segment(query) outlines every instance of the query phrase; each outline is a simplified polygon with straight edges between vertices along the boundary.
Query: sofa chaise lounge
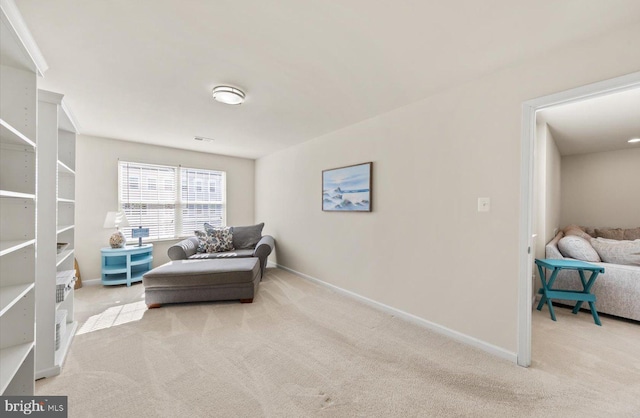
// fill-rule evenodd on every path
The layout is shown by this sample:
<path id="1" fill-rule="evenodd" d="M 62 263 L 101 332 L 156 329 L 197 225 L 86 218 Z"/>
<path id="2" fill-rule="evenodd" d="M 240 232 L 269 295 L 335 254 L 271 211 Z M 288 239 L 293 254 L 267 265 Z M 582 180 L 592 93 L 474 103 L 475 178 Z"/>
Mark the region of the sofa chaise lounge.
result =
<path id="1" fill-rule="evenodd" d="M 265 272 L 267 260 L 275 245 L 274 237 L 261 235 L 264 223 L 252 226 L 232 227 L 233 250 L 217 252 L 202 252 L 203 247 L 199 237 L 190 237 L 170 247 L 168 251 L 169 257 L 172 261 L 150 271 L 143 276 L 143 283 L 145 287 L 145 302 L 149 308 L 156 308 L 166 303 L 173 303 L 230 300 L 239 300 L 243 303 L 251 303 Z"/>

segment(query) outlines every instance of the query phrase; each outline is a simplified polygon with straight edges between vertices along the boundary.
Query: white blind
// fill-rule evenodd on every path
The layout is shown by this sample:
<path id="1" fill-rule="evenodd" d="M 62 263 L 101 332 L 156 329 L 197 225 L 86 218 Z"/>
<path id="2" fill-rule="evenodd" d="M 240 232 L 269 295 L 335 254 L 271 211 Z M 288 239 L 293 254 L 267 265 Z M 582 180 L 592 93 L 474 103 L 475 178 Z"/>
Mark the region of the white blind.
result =
<path id="1" fill-rule="evenodd" d="M 119 161 L 119 201 L 121 210 L 125 212 L 131 227 L 141 226 L 149 229 L 149 239 L 175 238 L 176 234 L 176 188 L 177 180 L 175 167 L 163 166 Z M 131 239 L 130 231 L 123 231 L 127 239 Z"/>
<path id="2" fill-rule="evenodd" d="M 192 235 L 194 230 L 202 230 L 205 222 L 215 226 L 226 226 L 226 207 L 225 203 L 226 193 L 226 173 L 221 171 L 187 168 L 180 167 L 181 186 L 180 203 L 182 228 L 181 235 Z"/>

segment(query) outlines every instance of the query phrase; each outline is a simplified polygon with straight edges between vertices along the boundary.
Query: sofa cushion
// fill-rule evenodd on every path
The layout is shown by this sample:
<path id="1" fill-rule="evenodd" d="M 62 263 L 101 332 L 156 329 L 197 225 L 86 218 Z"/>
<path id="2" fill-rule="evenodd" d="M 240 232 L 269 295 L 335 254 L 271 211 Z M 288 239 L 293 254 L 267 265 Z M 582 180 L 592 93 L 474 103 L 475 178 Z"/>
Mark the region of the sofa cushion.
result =
<path id="1" fill-rule="evenodd" d="M 254 257 L 254 249 L 236 249 L 235 250 L 224 252 L 200 253 L 193 254 L 189 259 L 214 259 L 221 258 L 219 259 L 230 258 L 241 258 Z"/>
<path id="2" fill-rule="evenodd" d="M 624 230 L 620 228 L 596 228 L 595 230 L 596 238 L 601 238 L 617 240 L 624 240 Z"/>
<path id="3" fill-rule="evenodd" d="M 640 239 L 631 241 L 627 240 L 612 240 L 600 238 L 597 238 L 592 241 L 593 246 L 600 256 L 603 262 L 616 264 L 636 266 L 640 266 Z"/>
<path id="4" fill-rule="evenodd" d="M 236 226 L 232 227 L 233 235 L 233 244 L 234 248 L 241 249 L 255 248 L 255 247 L 260 240 L 262 236 L 262 231 L 264 226 L 264 222 L 259 224 L 250 226 Z"/>
<path id="5" fill-rule="evenodd" d="M 241 258 L 222 261 L 204 260 L 178 260 L 169 262 L 144 274 L 143 281 L 145 288 L 152 287 L 172 287 L 203 286 L 238 283 L 245 283 L 254 281 L 259 274 L 260 270 L 258 259 L 252 258 Z"/>
<path id="6" fill-rule="evenodd" d="M 624 232 L 623 239 L 626 240 L 636 240 L 640 239 L 640 227 L 636 228 L 625 229 Z"/>
<path id="7" fill-rule="evenodd" d="M 600 262 L 601 258 L 592 246 L 590 242 L 583 238 L 575 235 L 568 235 L 558 241 L 558 248 L 564 257 L 572 258 L 583 261 L 592 262 Z"/>
<path id="8" fill-rule="evenodd" d="M 570 225 L 563 229 L 565 236 L 571 235 L 578 236 L 588 241 L 592 238 L 588 233 L 583 230 L 580 226 L 576 225 Z"/>

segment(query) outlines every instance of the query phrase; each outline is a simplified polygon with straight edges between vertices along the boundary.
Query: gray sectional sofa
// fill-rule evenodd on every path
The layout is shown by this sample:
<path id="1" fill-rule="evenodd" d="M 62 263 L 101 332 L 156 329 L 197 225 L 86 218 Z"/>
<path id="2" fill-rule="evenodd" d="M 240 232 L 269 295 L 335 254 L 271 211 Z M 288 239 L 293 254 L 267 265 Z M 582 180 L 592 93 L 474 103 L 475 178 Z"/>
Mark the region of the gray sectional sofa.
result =
<path id="1" fill-rule="evenodd" d="M 596 261 L 581 256 L 571 257 L 565 257 L 559 247 L 560 240 L 564 237 L 576 233 L 575 226 L 572 232 L 571 227 L 559 232 L 546 246 L 546 258 L 557 259 L 579 259 L 603 267 L 605 272 L 599 275 L 592 289 L 597 299 L 595 305 L 598 312 L 609 314 L 624 318 L 640 321 L 640 265 L 632 264 L 631 265 Z M 554 288 L 573 290 L 583 290 L 577 271 L 562 270 L 557 277 Z M 583 227 L 579 229 L 585 234 L 581 236 L 586 241 L 598 239 L 594 244 L 598 244 L 602 242 L 603 235 L 597 233 L 592 229 Z M 627 242 L 637 242 L 631 239 L 636 237 L 627 232 L 637 230 L 637 228 L 630 230 L 624 230 L 623 233 L 627 233 Z M 573 306 L 576 302 L 557 300 L 557 302 Z M 622 238 L 622 236 L 606 236 L 610 239 Z M 631 263 L 636 263 L 635 258 Z M 587 305 L 583 308 L 589 309 Z"/>

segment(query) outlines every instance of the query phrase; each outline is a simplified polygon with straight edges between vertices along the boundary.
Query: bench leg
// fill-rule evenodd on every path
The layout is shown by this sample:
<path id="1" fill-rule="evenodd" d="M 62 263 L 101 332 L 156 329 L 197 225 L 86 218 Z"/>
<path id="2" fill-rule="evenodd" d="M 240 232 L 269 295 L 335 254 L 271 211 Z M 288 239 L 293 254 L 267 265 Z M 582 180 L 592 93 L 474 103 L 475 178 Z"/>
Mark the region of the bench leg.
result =
<path id="1" fill-rule="evenodd" d="M 249 298 L 251 299 L 240 299 L 240 302 L 243 303 L 251 303 L 253 302 L 253 298 Z"/>
<path id="2" fill-rule="evenodd" d="M 163 305 L 159 303 L 152 303 L 154 304 L 149 304 L 147 305 L 148 309 L 160 308 Z"/>
<path id="3" fill-rule="evenodd" d="M 599 316 L 595 307 L 595 303 L 593 302 L 588 302 L 589 305 L 591 310 L 592 315 L 594 319 L 594 322 L 599 326 L 601 326 L 602 325 L 600 320 L 599 317 Z"/>

